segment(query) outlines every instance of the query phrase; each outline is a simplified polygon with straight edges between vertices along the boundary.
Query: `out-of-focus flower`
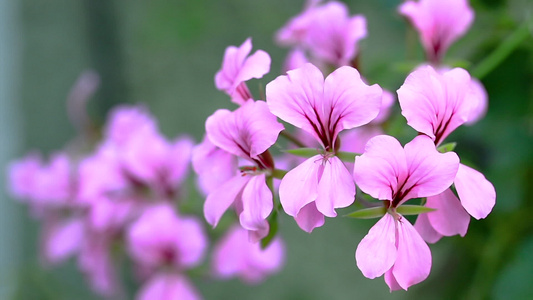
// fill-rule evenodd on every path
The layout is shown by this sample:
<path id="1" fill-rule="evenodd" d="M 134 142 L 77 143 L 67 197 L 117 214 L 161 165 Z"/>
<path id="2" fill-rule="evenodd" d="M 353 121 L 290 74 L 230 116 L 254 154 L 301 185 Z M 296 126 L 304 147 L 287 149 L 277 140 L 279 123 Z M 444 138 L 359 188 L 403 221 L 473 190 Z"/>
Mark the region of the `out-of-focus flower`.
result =
<path id="1" fill-rule="evenodd" d="M 234 277 L 238 277 L 242 280 L 248 283 L 258 283 L 264 280 L 267 276 L 277 272 L 281 269 L 284 259 L 284 245 L 279 237 L 272 241 L 266 248 L 262 249 L 259 243 L 250 243 L 247 232 L 238 226 L 233 226 L 215 247 L 213 263 L 212 269 L 216 277 L 226 279 Z"/>

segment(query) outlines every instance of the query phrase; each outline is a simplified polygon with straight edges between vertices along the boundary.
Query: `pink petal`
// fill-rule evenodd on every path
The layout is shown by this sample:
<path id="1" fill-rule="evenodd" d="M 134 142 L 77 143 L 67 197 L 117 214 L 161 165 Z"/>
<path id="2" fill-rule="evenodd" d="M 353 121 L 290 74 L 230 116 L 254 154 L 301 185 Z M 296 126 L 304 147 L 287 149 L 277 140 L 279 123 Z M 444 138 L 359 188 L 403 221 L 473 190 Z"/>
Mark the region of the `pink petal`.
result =
<path id="1" fill-rule="evenodd" d="M 265 228 L 268 228 L 268 223 L 266 219 L 270 214 L 273 208 L 273 200 L 272 193 L 266 183 L 266 174 L 261 174 L 259 175 L 246 175 L 252 177 L 245 186 L 242 195 L 242 201 L 243 209 L 239 217 L 242 227 L 248 230 L 255 231 L 264 231 Z M 265 236 L 269 232 L 266 231 Z"/>
<path id="2" fill-rule="evenodd" d="M 326 216 L 331 217 L 336 217 L 335 208 L 340 208 L 350 206 L 355 200 L 355 184 L 352 177 L 340 159 L 335 156 L 323 162 L 324 166 L 324 170 L 318 184 L 318 198 L 315 200 L 317 209 Z"/>
<path id="3" fill-rule="evenodd" d="M 295 48 L 288 53 L 283 65 L 283 73 L 287 73 L 288 71 L 302 67 L 304 65 L 309 62 L 309 61 L 306 56 L 304 51 L 298 48 Z"/>
<path id="4" fill-rule="evenodd" d="M 392 200 L 392 197 L 396 192 L 398 188 L 398 182 L 402 182 L 407 177 L 407 170 L 405 152 L 399 142 L 394 137 L 383 135 L 372 138 L 366 145 L 364 155 L 356 157 L 354 168 L 354 178 L 356 183 L 362 191 L 380 200 Z"/>
<path id="5" fill-rule="evenodd" d="M 105 129 L 105 136 L 116 145 L 121 146 L 134 136 L 142 132 L 148 131 L 153 132 L 157 131 L 157 125 L 155 119 L 152 117 L 144 106 L 132 106 L 122 105 L 114 108 L 111 112 L 108 118 L 107 125 Z"/>
<path id="6" fill-rule="evenodd" d="M 169 153 L 170 156 L 166 165 L 169 172 L 169 180 L 171 184 L 176 185 L 180 185 L 186 178 L 190 160 L 191 160 L 192 151 L 194 144 L 193 140 L 187 136 L 181 136 L 176 139 L 172 142 L 171 147 Z"/>
<path id="7" fill-rule="evenodd" d="M 183 267 L 190 268 L 198 265 L 201 263 L 208 245 L 208 241 L 201 222 L 196 217 L 185 217 L 179 219 L 179 226 L 175 227 L 175 234 L 180 237 L 177 241 L 177 246 L 179 249 L 179 262 L 177 267 Z"/>
<path id="8" fill-rule="evenodd" d="M 157 274 L 141 287 L 141 289 L 136 297 L 137 300 L 152 300 L 156 299 L 175 300 L 201 300 L 202 298 L 200 294 L 184 275 L 169 273 L 160 273 Z"/>
<path id="9" fill-rule="evenodd" d="M 325 218 L 323 214 L 319 212 L 316 206 L 315 202 L 311 202 L 302 207 L 294 218 L 300 228 L 306 232 L 311 233 L 315 228 L 320 227 L 325 224 Z"/>
<path id="10" fill-rule="evenodd" d="M 258 155 L 264 152 L 275 143 L 279 134 L 284 126 L 277 122 L 276 117 L 270 113 L 265 102 L 261 101 L 248 101 L 236 111 L 232 112 L 222 109 L 217 111 L 206 120 L 206 133 L 211 142 L 222 149 L 233 154 L 249 160 L 257 158 Z"/>
<path id="11" fill-rule="evenodd" d="M 380 124 L 386 121 L 391 113 L 392 107 L 396 101 L 395 96 L 394 94 L 389 91 L 385 90 L 383 90 L 380 110 L 378 115 L 375 119 L 371 121 L 371 124 Z"/>
<path id="12" fill-rule="evenodd" d="M 12 195 L 23 200 L 27 200 L 32 199 L 35 191 L 36 175 L 42 167 L 41 158 L 36 154 L 31 154 L 19 160 L 11 162 L 8 168 L 9 188 Z"/>
<path id="13" fill-rule="evenodd" d="M 396 241 L 396 225 L 393 216 L 387 213 L 371 228 L 366 236 L 360 242 L 356 250 L 355 256 L 357 265 L 365 277 L 372 279 L 382 275 L 393 266 L 397 257 L 397 250 L 395 245 Z"/>
<path id="14" fill-rule="evenodd" d="M 431 66 L 424 66 L 417 69 L 408 76 L 405 82 L 397 92 L 402 111 L 402 115 L 406 118 L 409 125 L 416 130 L 429 136 L 439 144 L 454 130 L 459 126 L 467 121 L 471 108 L 473 104 L 468 100 L 471 80 L 469 74 L 465 70 L 457 68 L 440 74 L 435 71 Z"/>
<path id="15" fill-rule="evenodd" d="M 194 147 L 191 158 L 194 171 L 198 174 L 198 182 L 202 192 L 206 195 L 234 176 L 237 170 L 237 161 L 236 157 L 212 144 L 206 136 L 202 142 L 202 143 Z"/>
<path id="16" fill-rule="evenodd" d="M 258 283 L 268 275 L 278 271 L 282 266 L 284 258 L 284 248 L 281 240 L 277 237 L 267 248 L 262 249 L 259 243 L 250 243 L 248 240 L 246 230 L 234 225 L 216 246 L 214 250 L 213 271 L 217 277 L 227 279 L 238 276 L 247 283 Z"/>
<path id="17" fill-rule="evenodd" d="M 451 186 L 456 175 L 459 163 L 459 157 L 453 152 L 443 153 L 439 153 L 436 149 L 431 139 L 423 135 L 419 135 L 410 142 L 405 145 L 405 150 L 409 174 L 409 176 L 401 192 L 405 192 L 403 199 L 405 201 L 409 199 L 436 195 L 441 193 Z"/>
<path id="18" fill-rule="evenodd" d="M 321 155 L 317 155 L 308 159 L 287 173 L 282 180 L 279 189 L 280 201 L 286 213 L 291 216 L 296 217 L 301 209 L 307 204 L 315 200 L 318 195 L 318 172 L 322 159 Z"/>
<path id="19" fill-rule="evenodd" d="M 427 213 L 423 213 L 425 214 L 419 214 L 417 218 L 414 226 L 417 231 L 424 240 L 429 243 L 435 243 L 441 239 L 443 235 L 437 232 L 433 227 L 429 220 Z"/>
<path id="20" fill-rule="evenodd" d="M 382 89 L 376 84 L 369 86 L 364 83 L 361 78 L 358 71 L 354 68 L 345 66 L 338 69 L 333 72 L 325 79 L 324 88 L 324 113 L 329 115 L 330 122 L 329 129 L 335 137 L 341 130 L 354 128 L 368 123 L 376 117 L 380 111 L 382 98 Z M 327 110 L 331 107 L 331 113 Z M 319 117 L 326 119 L 324 115 Z"/>
<path id="21" fill-rule="evenodd" d="M 436 231 L 445 236 L 452 236 L 458 234 L 462 236 L 466 234 L 470 220 L 470 216 L 469 215 L 462 206 L 459 200 L 449 188 L 441 194 L 427 198 L 426 206 L 432 208 L 437 209 L 436 211 L 427 213 L 427 216 L 432 226 Z"/>
<path id="22" fill-rule="evenodd" d="M 490 213 L 495 204 L 496 198 L 496 192 L 494 187 L 491 182 L 487 180 L 483 174 L 473 169 L 462 164 L 460 164 L 454 183 L 461 202 L 466 211 L 476 219 L 483 219 Z"/>
<path id="23" fill-rule="evenodd" d="M 241 193 L 245 186 L 251 178 L 250 176 L 245 176 L 237 175 L 229 180 L 209 194 L 204 204 L 204 214 L 207 222 L 214 227 L 216 227 L 220 219 L 224 213 L 233 203 L 239 194 Z"/>
<path id="24" fill-rule="evenodd" d="M 464 0 L 449 0 L 445 1 L 433 0 L 422 0 L 417 2 L 412 1 L 408 1 L 402 4 L 399 9 L 400 13 L 408 18 L 417 30 L 419 32 L 422 43 L 429 54 L 435 53 L 439 56 L 443 55 L 452 43 L 466 32 L 473 20 L 474 14 L 472 10 L 468 5 L 468 1 Z"/>
<path id="25" fill-rule="evenodd" d="M 269 54 L 262 50 L 258 50 L 246 59 L 240 70 L 238 75 L 235 80 L 235 82 L 244 82 L 254 78 L 258 79 L 261 78 L 270 71 L 271 58 L 270 58 Z"/>
<path id="26" fill-rule="evenodd" d="M 324 78 L 322 73 L 318 68 L 311 64 L 306 64 L 302 67 L 294 70 L 288 71 L 286 76 L 280 76 L 266 85 L 266 96 L 268 107 L 273 114 L 285 121 L 312 134 L 317 140 L 321 140 L 313 127 L 319 124 L 317 113 L 322 109 Z"/>
<path id="27" fill-rule="evenodd" d="M 60 263 L 72 255 L 79 251 L 84 235 L 84 225 L 81 219 L 71 219 L 69 220 L 65 220 L 57 224 L 53 225 L 51 229 L 47 233 L 45 239 L 45 251 L 44 255 L 47 262 L 53 265 Z"/>
<path id="28" fill-rule="evenodd" d="M 411 286 L 425 280 L 429 275 L 431 267 L 431 253 L 429 247 L 408 220 L 400 216 L 402 218 L 397 222 L 398 242 L 398 247 L 396 260 L 394 264 L 392 272 L 398 283 L 402 288 L 406 290 Z"/>
<path id="29" fill-rule="evenodd" d="M 475 123 L 482 118 L 483 118 L 487 111 L 488 107 L 488 96 L 487 92 L 481 82 L 476 79 L 472 78 L 471 83 L 471 88 L 470 92 L 471 96 L 469 98 L 476 104 L 473 104 L 467 120 L 465 124 L 470 125 Z"/>
<path id="30" fill-rule="evenodd" d="M 384 279 L 387 285 L 389 286 L 390 292 L 402 289 L 402 288 L 398 283 L 395 277 L 394 276 L 392 268 L 391 269 L 386 272 L 385 271 Z"/>

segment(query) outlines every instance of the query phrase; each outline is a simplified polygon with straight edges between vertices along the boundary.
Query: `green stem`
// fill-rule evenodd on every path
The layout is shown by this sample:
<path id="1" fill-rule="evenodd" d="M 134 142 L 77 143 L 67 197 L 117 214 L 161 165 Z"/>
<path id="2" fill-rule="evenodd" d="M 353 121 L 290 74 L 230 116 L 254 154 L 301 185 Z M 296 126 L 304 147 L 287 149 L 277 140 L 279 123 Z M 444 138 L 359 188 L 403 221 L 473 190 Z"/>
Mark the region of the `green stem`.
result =
<path id="1" fill-rule="evenodd" d="M 533 25 L 531 21 L 527 21 L 520 26 L 506 39 L 488 56 L 475 67 L 472 71 L 472 76 L 481 79 L 487 75 L 491 72 L 500 64 L 523 42 L 528 38 L 531 34 L 529 26 Z"/>
<path id="2" fill-rule="evenodd" d="M 285 175 L 286 173 L 287 175 L 288 171 L 278 169 L 274 169 L 272 172 L 272 177 L 279 179 L 282 179 Z"/>
<path id="3" fill-rule="evenodd" d="M 306 147 L 304 143 L 303 143 L 297 138 L 287 131 L 285 130 L 284 130 L 280 132 L 280 136 L 284 137 L 285 138 L 296 145 L 297 146 L 301 148 L 305 148 Z"/>

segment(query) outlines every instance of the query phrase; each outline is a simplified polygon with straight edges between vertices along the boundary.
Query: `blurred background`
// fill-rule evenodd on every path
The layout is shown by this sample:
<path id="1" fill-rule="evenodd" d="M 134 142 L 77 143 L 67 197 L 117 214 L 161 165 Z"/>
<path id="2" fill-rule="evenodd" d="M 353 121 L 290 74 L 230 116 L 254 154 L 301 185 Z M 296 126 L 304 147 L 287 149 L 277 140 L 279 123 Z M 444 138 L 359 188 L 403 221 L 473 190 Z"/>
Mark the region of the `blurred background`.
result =
<path id="1" fill-rule="evenodd" d="M 274 45 L 273 35 L 287 20 L 301 11 L 305 1 L 189 0 L 45 0 L 0 0 L 0 164 L 4 169 L 8 162 L 32 150 L 39 150 L 46 156 L 64 147 L 75 135 L 75 128 L 69 123 L 65 103 L 70 89 L 82 71 L 93 68 L 100 76 L 102 85 L 89 104 L 90 115 L 103 123 L 110 108 L 121 103 L 144 103 L 158 120 L 161 130 L 169 137 L 188 132 L 199 142 L 203 136 L 205 119 L 218 108 L 233 107 L 226 95 L 215 89 L 213 79 L 221 64 L 225 47 L 240 44 L 248 37 L 252 37 L 254 48 L 266 50 L 272 57 L 271 72 L 264 78 L 248 85 L 255 91 L 280 74 L 281 65 L 287 50 Z M 382 278 L 371 280 L 364 278 L 355 265 L 354 254 L 357 245 L 376 220 L 328 219 L 325 226 L 317 229 L 310 235 L 300 230 L 291 218 L 281 218 L 280 230 L 287 247 L 287 262 L 283 271 L 257 286 L 248 286 L 237 280 L 220 281 L 198 278 L 192 279 L 206 299 L 428 299 L 533 299 L 533 117 L 533 30 L 531 25 L 527 36 L 495 67 L 481 79 L 489 94 L 489 109 L 486 117 L 473 126 L 459 128 L 448 140 L 458 141 L 456 152 L 472 163 L 496 186 L 497 205 L 486 220 L 472 221 L 467 236 L 446 238 L 431 247 L 433 255 L 432 272 L 427 280 L 404 291 L 390 293 Z M 29 217 L 26 207 L 7 196 L 5 172 L 1 172 L 0 231 L 0 299 L 100 299 L 87 287 L 73 260 L 55 269 L 42 269 L 38 258 L 38 223 Z M 361 72 L 370 81 L 392 91 L 397 90 L 412 67 L 424 60 L 416 34 L 396 12 L 399 0 L 347 1 L 351 14 L 363 14 L 367 17 L 369 34 L 360 47 Z M 472 70 L 520 26 L 533 18 L 533 3 L 529 0 L 472 0 L 471 5 L 476 13 L 474 24 L 468 33 L 450 48 L 446 60 Z"/>

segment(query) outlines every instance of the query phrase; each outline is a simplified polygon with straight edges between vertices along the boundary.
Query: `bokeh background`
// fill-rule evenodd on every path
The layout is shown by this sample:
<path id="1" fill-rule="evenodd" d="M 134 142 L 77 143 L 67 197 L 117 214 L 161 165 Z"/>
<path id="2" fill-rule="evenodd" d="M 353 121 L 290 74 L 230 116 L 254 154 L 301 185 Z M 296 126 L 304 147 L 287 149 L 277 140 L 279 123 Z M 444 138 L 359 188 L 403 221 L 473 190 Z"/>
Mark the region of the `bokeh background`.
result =
<path id="1" fill-rule="evenodd" d="M 262 87 L 279 74 L 286 50 L 275 46 L 273 35 L 288 19 L 301 11 L 305 1 L 189 0 L 0 0 L 0 166 L 4 169 L 8 161 L 36 149 L 47 155 L 64 147 L 75 136 L 75 130 L 68 120 L 65 104 L 68 93 L 79 74 L 87 69 L 95 69 L 101 77 L 101 87 L 89 104 L 90 116 L 102 123 L 110 108 L 121 103 L 144 103 L 157 118 L 161 129 L 169 137 L 188 132 L 199 142 L 203 134 L 205 118 L 218 108 L 233 107 L 226 95 L 214 88 L 213 78 L 221 63 L 225 47 L 240 44 L 248 37 L 252 37 L 255 49 L 263 49 L 272 56 L 271 74 L 249 85 L 253 90 Z M 287 262 L 283 271 L 257 286 L 247 286 L 236 280 L 221 282 L 199 277 L 193 280 L 207 299 L 533 299 L 533 24 L 525 38 L 495 67 L 482 80 L 489 94 L 489 109 L 486 117 L 475 125 L 458 129 L 450 139 L 458 141 L 457 152 L 481 170 L 496 187 L 498 204 L 486 220 L 472 221 L 466 238 L 450 237 L 432 246 L 433 264 L 430 278 L 408 290 L 390 293 L 382 278 L 371 280 L 364 278 L 355 265 L 354 254 L 356 246 L 374 222 L 340 218 L 328 219 L 325 226 L 317 229 L 310 235 L 298 229 L 294 221 L 286 217 L 281 219 L 281 233 L 286 240 Z M 38 259 L 38 224 L 28 216 L 26 207 L 8 196 L 2 171 L 0 193 L 0 299 L 100 299 L 87 288 L 74 260 L 55 269 L 42 269 Z M 399 0 L 347 1 L 351 14 L 363 14 L 367 17 L 369 35 L 361 44 L 361 72 L 372 82 L 394 91 L 401 85 L 410 68 L 424 60 L 416 34 L 396 12 Z M 533 19 L 533 2 L 529 0 L 471 0 L 476 16 L 472 29 L 449 50 L 447 57 L 448 62 L 473 70 L 524 23 Z M 397 134 L 409 136 L 415 134 L 406 127 Z M 131 293 L 136 286 L 130 281 Z"/>

